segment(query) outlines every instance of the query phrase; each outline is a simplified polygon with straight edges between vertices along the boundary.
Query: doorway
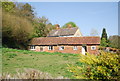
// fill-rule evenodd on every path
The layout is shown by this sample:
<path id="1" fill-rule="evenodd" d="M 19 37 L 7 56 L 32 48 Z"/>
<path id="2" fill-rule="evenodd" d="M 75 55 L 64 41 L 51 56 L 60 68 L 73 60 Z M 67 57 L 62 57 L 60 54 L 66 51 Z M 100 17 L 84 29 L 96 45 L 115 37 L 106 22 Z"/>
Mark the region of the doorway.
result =
<path id="1" fill-rule="evenodd" d="M 85 55 L 86 55 L 87 49 L 87 48 L 84 44 L 82 47 L 82 54 Z"/>

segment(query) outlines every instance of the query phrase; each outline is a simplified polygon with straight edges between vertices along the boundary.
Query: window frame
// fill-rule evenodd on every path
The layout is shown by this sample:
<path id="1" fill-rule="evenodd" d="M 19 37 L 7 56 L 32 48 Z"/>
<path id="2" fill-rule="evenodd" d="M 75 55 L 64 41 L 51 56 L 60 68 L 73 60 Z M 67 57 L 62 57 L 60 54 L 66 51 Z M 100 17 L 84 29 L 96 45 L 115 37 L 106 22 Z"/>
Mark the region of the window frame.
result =
<path id="1" fill-rule="evenodd" d="M 73 46 L 73 50 L 78 50 L 77 46 Z"/>
<path id="2" fill-rule="evenodd" d="M 35 45 L 31 45 L 30 48 L 31 50 L 35 50 Z"/>
<path id="3" fill-rule="evenodd" d="M 92 46 L 91 45 L 91 50 L 95 50 L 96 50 L 96 46 Z M 92 48 L 94 47 L 94 49 Z"/>
<path id="4" fill-rule="evenodd" d="M 48 46 L 48 50 L 54 50 L 54 47 L 52 46 Z"/>
<path id="5" fill-rule="evenodd" d="M 66 48 L 64 46 L 60 46 L 59 49 L 59 50 L 63 50 Z M 63 47 L 64 49 L 60 49 Z"/>

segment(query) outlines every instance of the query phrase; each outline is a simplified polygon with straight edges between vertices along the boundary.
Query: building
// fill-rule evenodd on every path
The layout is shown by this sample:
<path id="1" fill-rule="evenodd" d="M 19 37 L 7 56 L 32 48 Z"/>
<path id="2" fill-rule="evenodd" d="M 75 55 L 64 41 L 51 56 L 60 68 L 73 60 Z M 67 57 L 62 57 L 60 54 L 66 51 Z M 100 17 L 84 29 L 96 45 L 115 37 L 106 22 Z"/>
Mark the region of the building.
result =
<path id="1" fill-rule="evenodd" d="M 50 33 L 46 36 L 49 37 L 81 37 L 82 35 L 82 33 L 81 33 L 79 28 L 77 27 L 71 27 L 71 25 L 68 26 L 68 28 L 60 28 L 60 27 L 57 23 L 56 28 L 56 29 L 49 32 Z"/>
<path id="2" fill-rule="evenodd" d="M 100 37 L 96 37 L 98 36 L 94 37 L 43 37 L 33 38 L 30 43 L 28 47 L 29 51 L 30 50 L 41 52 L 45 51 L 46 52 L 56 52 L 67 53 L 80 54 L 80 53 L 85 55 L 86 51 L 87 52 L 91 54 L 97 54 L 99 53 L 98 48 L 99 50 L 100 41 Z"/>

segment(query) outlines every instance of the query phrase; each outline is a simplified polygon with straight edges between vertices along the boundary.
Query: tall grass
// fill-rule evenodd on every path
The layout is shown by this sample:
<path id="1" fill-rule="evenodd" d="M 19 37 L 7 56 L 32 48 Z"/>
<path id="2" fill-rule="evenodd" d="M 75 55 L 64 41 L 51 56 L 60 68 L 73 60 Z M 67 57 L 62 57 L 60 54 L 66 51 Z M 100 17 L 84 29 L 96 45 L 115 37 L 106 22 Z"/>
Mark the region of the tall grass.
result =
<path id="1" fill-rule="evenodd" d="M 2 76 L 0 76 L 1 79 L 68 79 L 63 77 L 64 76 L 59 76 L 54 78 L 53 76 L 48 73 L 42 72 L 41 71 L 29 68 L 30 69 L 24 69 L 24 72 L 20 72 L 19 69 L 16 74 L 4 73 L 3 72 Z"/>

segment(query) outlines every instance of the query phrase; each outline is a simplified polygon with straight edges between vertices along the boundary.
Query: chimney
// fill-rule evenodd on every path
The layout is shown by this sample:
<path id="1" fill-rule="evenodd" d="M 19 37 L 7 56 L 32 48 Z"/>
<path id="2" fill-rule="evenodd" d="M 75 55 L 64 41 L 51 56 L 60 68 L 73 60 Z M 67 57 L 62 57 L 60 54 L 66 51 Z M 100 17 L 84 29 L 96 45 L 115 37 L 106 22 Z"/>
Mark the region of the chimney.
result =
<path id="1" fill-rule="evenodd" d="M 57 30 L 60 29 L 60 25 L 58 24 L 55 25 L 55 26 Z"/>
<path id="2" fill-rule="evenodd" d="M 67 28 L 72 28 L 72 25 L 71 24 L 67 24 Z"/>

